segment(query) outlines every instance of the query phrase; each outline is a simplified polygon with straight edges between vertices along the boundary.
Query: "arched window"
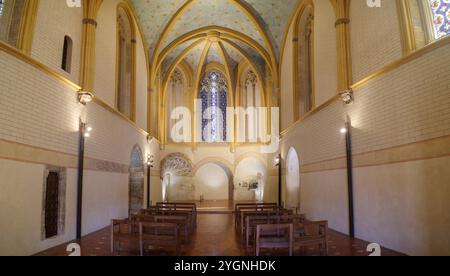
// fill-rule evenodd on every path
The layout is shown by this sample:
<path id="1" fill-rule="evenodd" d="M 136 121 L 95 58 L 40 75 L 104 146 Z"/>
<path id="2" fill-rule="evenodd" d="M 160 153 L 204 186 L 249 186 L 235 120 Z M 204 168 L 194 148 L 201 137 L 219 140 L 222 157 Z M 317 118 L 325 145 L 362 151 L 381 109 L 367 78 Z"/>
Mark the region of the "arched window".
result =
<path id="1" fill-rule="evenodd" d="M 399 15 L 401 24 L 403 48 L 404 48 L 404 53 L 407 54 L 413 51 L 421 48 L 432 42 L 442 38 L 450 34 L 450 1 L 446 0 L 398 0 Z"/>
<path id="2" fill-rule="evenodd" d="M 3 5 L 3 0 L 0 0 L 0 17 L 4 16 L 3 15 L 3 9 L 4 3 Z"/>
<path id="3" fill-rule="evenodd" d="M 312 6 L 308 6 L 297 19 L 295 27 L 294 48 L 294 72 L 295 76 L 294 81 L 294 85 L 295 89 L 294 94 L 294 119 L 298 120 L 312 109 L 314 105 L 313 84 L 313 29 L 313 22 L 314 18 Z"/>
<path id="4" fill-rule="evenodd" d="M 64 39 L 63 51 L 62 60 L 62 64 L 61 66 L 62 70 L 63 70 L 69 73 L 71 72 L 72 53 L 73 43 L 72 39 L 68 36 L 65 36 Z"/>
<path id="5" fill-rule="evenodd" d="M 262 90 L 262 86 L 255 71 L 247 63 L 239 71 L 239 101 L 238 108 L 236 111 L 238 115 L 237 126 L 237 133 L 239 142 L 252 143 L 257 143 L 262 134 L 264 134 L 266 121 L 262 113 L 260 115 L 258 108 L 264 106 L 264 93 Z"/>
<path id="6" fill-rule="evenodd" d="M 254 71 L 249 69 L 246 73 L 244 81 L 245 81 L 243 87 L 243 91 L 241 91 L 241 106 L 244 107 L 260 107 L 261 105 L 261 98 L 259 86 L 257 77 Z"/>
<path id="7" fill-rule="evenodd" d="M 209 71 L 204 77 L 201 82 L 200 96 L 201 102 L 201 117 L 202 142 L 227 142 L 227 129 L 226 131 L 227 123 L 227 116 L 226 112 L 227 106 L 228 88 L 227 81 L 219 71 Z"/>
<path id="8" fill-rule="evenodd" d="M 175 125 L 184 115 L 182 108 L 189 108 L 189 91 L 188 82 L 180 69 L 176 68 L 169 79 L 169 84 L 167 88 L 167 123 L 168 137 L 170 142 L 174 142 L 172 135 L 172 131 Z M 189 135 L 189 133 L 185 135 L 186 139 Z M 189 131 L 184 129 L 183 131 Z"/>
<path id="9" fill-rule="evenodd" d="M 135 48 L 136 44 L 134 27 L 132 19 L 128 12 L 124 8 L 118 7 L 117 30 L 117 72 L 116 109 L 130 119 L 134 121 L 135 117 Z"/>
<path id="10" fill-rule="evenodd" d="M 0 39 L 5 42 L 13 46 L 17 46 L 17 41 L 19 34 L 22 12 L 23 14 L 24 1 L 12 0 L 1 0 L 0 25 Z"/>

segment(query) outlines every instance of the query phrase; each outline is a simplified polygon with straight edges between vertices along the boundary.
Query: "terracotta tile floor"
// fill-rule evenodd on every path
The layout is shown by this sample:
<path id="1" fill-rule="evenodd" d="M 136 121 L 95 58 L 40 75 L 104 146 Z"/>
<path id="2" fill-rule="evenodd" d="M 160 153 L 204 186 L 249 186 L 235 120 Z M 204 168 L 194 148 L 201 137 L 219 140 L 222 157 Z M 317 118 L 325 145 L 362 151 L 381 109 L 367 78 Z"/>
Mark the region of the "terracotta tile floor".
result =
<path id="1" fill-rule="evenodd" d="M 182 246 L 182 256 L 241 256 L 252 255 L 252 252 L 247 252 L 241 247 L 239 238 L 236 234 L 234 227 L 234 217 L 230 214 L 199 214 L 198 219 L 198 226 L 189 244 Z M 349 238 L 337 232 L 330 230 L 329 235 L 329 256 L 367 256 L 366 248 L 369 242 Z M 110 243 L 109 236 L 109 227 L 84 237 L 79 243 L 81 247 L 81 252 L 83 256 L 106 256 L 110 255 L 109 250 Z M 69 254 L 65 251 L 67 244 L 62 245 L 37 254 L 40 256 L 65 256 Z M 310 247 L 298 251 L 295 255 L 306 256 L 311 256 L 318 255 L 319 251 L 317 247 Z M 403 254 L 382 248 L 382 256 L 399 256 Z M 154 251 L 151 255 L 170 255 L 170 252 Z M 136 255 L 137 252 L 130 252 L 120 255 Z M 277 255 L 283 255 L 283 252 L 277 252 Z"/>

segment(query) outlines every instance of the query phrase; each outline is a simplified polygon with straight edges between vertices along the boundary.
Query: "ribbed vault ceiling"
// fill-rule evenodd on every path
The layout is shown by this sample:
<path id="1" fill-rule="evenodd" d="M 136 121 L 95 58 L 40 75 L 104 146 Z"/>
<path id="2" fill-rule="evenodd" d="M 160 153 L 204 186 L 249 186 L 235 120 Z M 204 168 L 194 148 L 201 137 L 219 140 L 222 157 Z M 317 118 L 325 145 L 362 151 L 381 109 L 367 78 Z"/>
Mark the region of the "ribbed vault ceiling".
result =
<path id="1" fill-rule="evenodd" d="M 196 72 L 203 54 L 208 50 L 204 63 L 215 62 L 234 68 L 240 61 L 249 59 L 262 72 L 265 65 L 273 66 L 277 61 L 286 25 L 297 4 L 297 0 L 159 0 L 131 0 L 135 9 L 148 46 L 148 50 L 153 70 L 161 69 L 163 75 L 167 74 L 172 67 L 183 60 Z M 198 35 L 181 43 L 174 44 L 178 39 L 194 32 Z M 213 28 L 218 29 L 219 37 L 210 38 L 208 31 Z M 222 36 L 223 33 L 231 33 L 238 37 Z M 201 28 L 203 32 L 195 32 Z M 244 41 L 240 37 L 245 37 Z"/>

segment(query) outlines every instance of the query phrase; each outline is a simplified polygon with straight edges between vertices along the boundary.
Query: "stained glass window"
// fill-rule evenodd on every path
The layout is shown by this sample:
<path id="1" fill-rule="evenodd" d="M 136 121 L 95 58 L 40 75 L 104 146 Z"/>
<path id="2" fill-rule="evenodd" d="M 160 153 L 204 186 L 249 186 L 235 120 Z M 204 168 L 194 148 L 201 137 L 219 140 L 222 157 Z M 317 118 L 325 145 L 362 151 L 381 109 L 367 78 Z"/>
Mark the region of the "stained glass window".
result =
<path id="1" fill-rule="evenodd" d="M 0 0 L 0 18 L 3 14 L 4 0 Z"/>
<path id="2" fill-rule="evenodd" d="M 429 1 L 433 16 L 433 20 L 434 34 L 436 39 L 439 39 L 450 34 L 450 0 L 427 0 Z"/>
<path id="3" fill-rule="evenodd" d="M 227 83 L 222 74 L 216 71 L 210 71 L 204 78 L 201 83 L 200 97 L 202 106 L 202 121 L 201 119 L 202 127 L 202 142 L 224 142 L 227 140 L 226 121 L 227 98 L 228 90 Z"/>

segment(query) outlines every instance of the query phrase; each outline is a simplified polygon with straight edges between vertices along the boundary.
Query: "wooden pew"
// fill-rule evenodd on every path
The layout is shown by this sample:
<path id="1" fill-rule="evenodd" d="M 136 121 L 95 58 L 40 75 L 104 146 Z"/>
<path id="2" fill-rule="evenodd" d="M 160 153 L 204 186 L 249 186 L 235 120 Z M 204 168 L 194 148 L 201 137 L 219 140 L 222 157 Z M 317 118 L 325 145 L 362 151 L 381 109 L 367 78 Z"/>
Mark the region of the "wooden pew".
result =
<path id="1" fill-rule="evenodd" d="M 253 212 L 257 212 L 274 211 L 280 210 L 278 206 L 266 205 L 268 206 L 259 206 L 253 205 L 255 206 L 242 206 L 237 209 L 238 210 L 236 214 L 235 215 L 235 219 L 236 229 L 238 229 L 246 222 L 242 218 L 243 213 Z"/>
<path id="2" fill-rule="evenodd" d="M 176 210 L 172 208 L 168 208 L 159 206 L 160 207 L 156 206 L 157 207 L 152 207 L 148 209 L 143 209 L 141 210 L 141 214 L 143 214 L 151 216 L 181 216 L 186 217 L 186 218 L 188 222 L 188 229 L 191 234 L 196 227 L 195 222 L 195 214 L 191 211 L 193 210 L 184 210 L 180 209 Z"/>
<path id="3" fill-rule="evenodd" d="M 154 218 L 156 223 L 169 223 L 176 224 L 178 227 L 179 231 L 184 233 L 184 237 L 186 242 L 189 242 L 190 238 L 189 219 L 185 216 L 155 216 Z"/>
<path id="4" fill-rule="evenodd" d="M 166 210 L 181 211 L 187 211 L 192 212 L 193 222 L 193 227 L 196 228 L 197 224 L 197 205 L 194 203 L 180 203 L 160 202 L 156 204 L 157 207 L 162 208 Z"/>
<path id="5" fill-rule="evenodd" d="M 290 257 L 293 253 L 293 224 L 266 224 L 264 225 L 258 225 L 256 229 L 256 233 L 255 252 L 256 256 L 260 256 L 261 249 L 275 249 L 288 248 Z M 276 233 L 276 235 L 273 234 Z"/>
<path id="6" fill-rule="evenodd" d="M 245 243 L 248 249 L 252 240 L 253 242 L 256 235 L 256 229 L 257 225 L 268 224 L 293 224 L 295 230 L 295 226 L 305 222 L 305 215 L 291 215 L 292 210 L 286 210 L 285 213 L 281 213 L 278 215 L 266 215 L 250 216 L 246 216 L 245 237 Z"/>
<path id="7" fill-rule="evenodd" d="M 294 248 L 300 247 L 298 248 L 314 245 L 318 245 L 321 254 L 327 257 L 328 253 L 328 243 L 327 239 L 328 229 L 328 221 L 319 221 L 317 222 L 305 222 L 294 225 L 295 236 L 294 237 Z"/>
<path id="8" fill-rule="evenodd" d="M 244 237 L 245 233 L 245 229 L 246 225 L 245 226 L 246 217 L 249 216 L 271 216 L 288 215 L 292 215 L 292 211 L 291 210 L 279 209 L 278 207 L 274 208 L 269 207 L 271 208 L 260 210 L 262 211 L 251 211 L 245 210 L 240 212 L 240 215 L 239 224 L 241 241 L 243 242 Z"/>
<path id="9" fill-rule="evenodd" d="M 145 247 L 150 246 L 156 246 L 165 248 L 172 247 L 175 249 L 175 254 L 179 256 L 179 247 L 180 249 L 179 240 L 179 232 L 178 225 L 173 223 L 159 223 L 143 222 L 139 222 L 139 241 L 140 255 L 143 256 Z"/>
<path id="10" fill-rule="evenodd" d="M 139 243 L 138 239 L 137 232 L 133 232 L 133 228 L 134 222 L 127 220 L 112 220 L 111 225 L 110 232 L 110 249 L 111 255 L 114 255 L 115 253 L 120 254 L 123 243 L 129 246 L 128 250 L 137 249 Z"/>
<path id="11" fill-rule="evenodd" d="M 240 211 L 246 209 L 254 210 L 256 211 L 262 207 L 275 207 L 279 206 L 275 203 L 239 203 L 235 205 L 235 212 L 234 210 L 235 218 L 235 227 L 238 228 L 238 223 L 240 216 Z"/>

